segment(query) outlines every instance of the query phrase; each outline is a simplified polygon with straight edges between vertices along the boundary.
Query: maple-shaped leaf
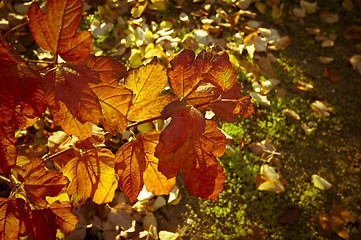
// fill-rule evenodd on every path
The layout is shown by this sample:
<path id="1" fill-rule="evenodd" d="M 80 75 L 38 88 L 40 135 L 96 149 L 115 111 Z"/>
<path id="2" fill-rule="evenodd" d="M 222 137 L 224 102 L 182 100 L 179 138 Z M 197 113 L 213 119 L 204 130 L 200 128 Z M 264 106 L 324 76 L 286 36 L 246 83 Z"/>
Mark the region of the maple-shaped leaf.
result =
<path id="1" fill-rule="evenodd" d="M 13 199 L 0 198 L 0 239 L 18 240 L 20 235 L 25 231 L 24 227 L 24 223 L 27 215 L 28 207 L 24 200 L 19 198 Z"/>
<path id="2" fill-rule="evenodd" d="M 98 73 L 93 70 L 83 63 L 77 64 L 65 64 L 58 66 L 53 70 L 48 72 L 45 77 L 44 86 L 44 95 L 50 107 L 54 109 L 59 107 L 59 103 L 60 101 L 65 104 L 68 109 L 73 116 L 83 123 L 89 121 L 94 123 L 98 123 L 101 117 L 101 107 L 97 97 L 87 83 L 98 83 L 100 82 Z"/>
<path id="3" fill-rule="evenodd" d="M 154 155 L 155 148 L 158 142 L 160 131 L 150 131 L 152 132 L 147 132 L 136 137 L 136 139 L 125 144 L 117 151 L 115 161 L 116 162 L 115 167 L 117 173 L 119 177 L 119 187 L 127 196 L 131 202 L 135 201 L 137 198 L 144 185 L 148 186 L 147 190 L 152 192 L 157 195 L 167 194 L 171 191 L 175 184 L 175 178 L 168 179 L 159 172 L 156 167 L 158 160 Z"/>
<path id="4" fill-rule="evenodd" d="M 86 151 L 87 152 L 78 153 L 78 157 L 72 159 L 63 167 L 63 173 L 70 181 L 67 191 L 71 198 L 73 205 L 81 205 L 90 197 L 94 203 L 100 204 L 112 201 L 115 194 L 115 190 L 117 187 L 117 182 L 114 167 L 114 155 L 110 150 L 103 148 L 99 149 L 94 149 Z"/>
<path id="5" fill-rule="evenodd" d="M 54 0 L 48 0 L 46 7 L 46 14 L 44 14 L 37 3 L 33 3 L 30 7 L 28 13 L 30 30 L 38 46 L 61 56 L 65 61 L 73 61 L 81 59 L 87 56 L 90 52 L 90 46 L 92 42 L 91 33 L 88 31 L 77 32 L 82 12 L 82 0 L 66 0 L 62 1 Z"/>
<path id="6" fill-rule="evenodd" d="M 164 119 L 171 117 L 172 119 L 170 123 L 162 132 L 160 136 L 160 140 L 163 144 L 163 147 L 169 151 L 173 151 L 180 146 L 189 138 L 193 136 L 198 137 L 204 132 L 205 126 L 205 119 L 202 113 L 192 106 L 188 105 L 185 102 L 175 101 L 167 105 L 163 110 L 161 114 L 161 118 Z"/>
<path id="7" fill-rule="evenodd" d="M 221 157 L 225 150 L 226 136 L 217 128 L 217 124 L 215 121 L 207 120 L 205 130 L 201 136 L 188 138 L 183 145 L 172 151 L 168 150 L 161 138 L 154 155 L 159 158 L 159 163 L 158 170 L 164 174 L 168 178 L 175 177 L 180 169 L 183 173 L 183 177 L 186 184 L 191 195 L 196 195 L 203 198 L 216 199 L 218 195 L 223 188 L 223 184 L 225 177 L 223 169 L 217 162 L 216 157 Z"/>
<path id="8" fill-rule="evenodd" d="M 47 170 L 45 170 L 46 162 L 41 159 L 35 159 L 21 167 L 16 167 L 12 169 L 16 174 L 18 179 L 22 184 L 22 188 L 25 190 L 27 197 L 33 204 L 41 206 L 46 206 L 47 204 L 45 197 L 48 196 L 52 197 L 56 196 L 62 192 L 67 186 L 69 182 L 68 179 L 58 172 Z"/>
<path id="9" fill-rule="evenodd" d="M 128 72 L 128 76 L 125 80 L 123 86 L 133 91 L 134 96 L 132 102 L 133 104 L 128 115 L 128 119 L 134 121 L 139 121 L 146 120 L 151 118 L 158 117 L 163 108 L 170 102 L 176 99 L 174 96 L 168 94 L 161 96 L 160 95 L 164 89 L 168 82 L 167 72 L 164 66 L 159 63 L 155 57 L 150 63 L 144 66 L 138 67 L 140 68 L 132 69 Z"/>

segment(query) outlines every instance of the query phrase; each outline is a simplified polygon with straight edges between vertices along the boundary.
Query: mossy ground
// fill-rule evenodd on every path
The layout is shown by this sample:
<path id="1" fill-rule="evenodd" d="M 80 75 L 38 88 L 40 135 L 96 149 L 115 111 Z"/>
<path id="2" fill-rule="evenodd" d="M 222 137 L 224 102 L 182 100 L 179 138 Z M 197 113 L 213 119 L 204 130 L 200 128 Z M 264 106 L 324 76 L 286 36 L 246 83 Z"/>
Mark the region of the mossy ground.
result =
<path id="1" fill-rule="evenodd" d="M 233 146 L 237 151 L 232 157 L 223 156 L 220 160 L 227 176 L 224 191 L 220 194 L 218 202 L 205 200 L 191 199 L 187 216 L 196 220 L 195 227 L 186 233 L 185 238 L 194 239 L 259 239 L 265 237 L 269 239 L 342 239 L 334 233 L 330 236 L 321 232 L 315 220 L 317 212 L 328 213 L 333 205 L 341 205 L 358 220 L 346 224 L 350 239 L 361 239 L 361 230 L 359 224 L 361 213 L 361 172 L 360 168 L 361 160 L 361 100 L 360 75 L 348 66 L 347 59 L 354 53 L 353 42 L 343 37 L 342 32 L 350 22 L 361 23 L 355 16 L 358 7 L 348 12 L 343 9 L 328 9 L 338 12 L 343 19 L 339 24 L 328 25 L 317 19 L 308 19 L 308 24 L 321 28 L 327 33 L 335 33 L 339 36 L 335 46 L 331 48 L 324 48 L 303 31 L 304 26 L 285 19 L 282 29 L 292 40 L 292 44 L 285 50 L 277 54 L 278 62 L 273 65 L 277 75 L 281 82 L 280 87 L 287 89 L 286 97 L 278 99 L 273 91 L 267 95 L 272 104 L 269 108 L 257 106 L 254 116 L 248 119 L 240 118 L 237 124 L 220 123 L 220 127 L 234 138 Z M 256 190 L 255 179 L 263 162 L 246 147 L 238 151 L 238 144 L 241 139 L 245 139 L 247 143 L 268 139 L 282 155 L 282 165 L 281 174 L 288 182 L 283 193 L 264 192 Z M 321 56 L 335 57 L 335 61 L 329 66 L 338 70 L 343 78 L 337 82 L 332 82 L 321 75 L 324 66 L 316 59 Z M 299 113 L 302 122 L 313 122 L 314 130 L 309 136 L 300 128 L 300 123 L 294 123 L 281 111 L 285 108 L 290 108 Z M 311 110 L 310 105 L 314 100 L 326 100 L 333 108 L 331 115 L 325 118 L 320 117 Z M 325 191 L 315 188 L 311 182 L 311 174 L 319 174 L 332 183 L 332 189 Z M 293 82 L 298 80 L 314 84 L 314 90 L 300 95 L 291 89 Z M 291 224 L 286 224 L 279 220 L 287 214 L 292 218 L 299 214 L 298 220 Z M 293 7 L 287 5 L 285 9 Z"/>

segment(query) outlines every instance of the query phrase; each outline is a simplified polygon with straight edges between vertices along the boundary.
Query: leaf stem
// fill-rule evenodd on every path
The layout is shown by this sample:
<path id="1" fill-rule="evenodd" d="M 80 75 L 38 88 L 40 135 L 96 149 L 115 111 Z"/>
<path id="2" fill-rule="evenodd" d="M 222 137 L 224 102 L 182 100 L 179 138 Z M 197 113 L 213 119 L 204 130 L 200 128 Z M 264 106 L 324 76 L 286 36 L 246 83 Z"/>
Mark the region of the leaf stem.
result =
<path id="1" fill-rule="evenodd" d="M 47 161 L 63 153 L 72 149 L 73 149 L 73 147 L 69 147 L 53 154 L 48 156 L 46 155 L 42 157 L 45 161 Z"/>
<path id="2" fill-rule="evenodd" d="M 156 116 L 158 117 L 151 118 L 146 120 L 140 121 L 133 123 L 129 124 L 126 129 L 126 130 L 130 130 L 128 129 L 135 127 L 144 123 L 156 120 L 160 118 L 162 116 Z"/>
<path id="3" fill-rule="evenodd" d="M 12 183 L 10 182 L 12 181 L 4 176 L 0 175 L 0 180 L 8 183 Z"/>

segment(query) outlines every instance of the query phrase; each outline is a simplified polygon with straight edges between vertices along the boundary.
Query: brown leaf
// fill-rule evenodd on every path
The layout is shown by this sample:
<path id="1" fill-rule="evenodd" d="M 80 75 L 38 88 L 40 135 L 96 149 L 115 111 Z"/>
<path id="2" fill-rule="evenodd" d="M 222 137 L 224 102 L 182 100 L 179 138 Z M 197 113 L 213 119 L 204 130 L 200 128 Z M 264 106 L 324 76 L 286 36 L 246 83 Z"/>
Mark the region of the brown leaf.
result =
<path id="1" fill-rule="evenodd" d="M 2 239 L 17 240 L 19 239 L 19 235 L 25 231 L 21 228 L 24 224 L 28 208 L 23 199 L 15 198 L 17 199 L 10 199 L 0 198 L 0 236 Z"/>
<path id="2" fill-rule="evenodd" d="M 339 72 L 336 70 L 332 68 L 327 67 L 323 69 L 322 76 L 328 78 L 333 82 L 338 82 L 342 78 Z"/>
<path id="3" fill-rule="evenodd" d="M 72 213 L 71 212 L 73 208 L 73 206 L 69 203 L 71 202 L 62 202 L 56 201 L 49 206 L 49 207 L 55 216 L 55 223 L 60 229 L 64 234 L 69 234 L 74 230 L 76 225 L 78 221 L 78 217 Z"/>
<path id="4" fill-rule="evenodd" d="M 352 26 L 348 26 L 346 30 L 345 29 L 344 34 L 345 38 L 352 39 L 361 39 L 361 26 L 355 25 L 350 25 Z"/>

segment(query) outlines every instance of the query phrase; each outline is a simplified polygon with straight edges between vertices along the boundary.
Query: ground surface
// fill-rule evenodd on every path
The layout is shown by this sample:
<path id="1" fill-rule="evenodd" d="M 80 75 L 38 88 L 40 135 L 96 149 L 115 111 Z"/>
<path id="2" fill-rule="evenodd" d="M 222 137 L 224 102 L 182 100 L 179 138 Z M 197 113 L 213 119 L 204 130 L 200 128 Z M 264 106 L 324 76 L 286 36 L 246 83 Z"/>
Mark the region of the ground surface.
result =
<path id="1" fill-rule="evenodd" d="M 361 193 L 361 73 L 351 67 L 349 60 L 353 55 L 361 52 L 359 31 L 352 40 L 344 34 L 351 25 L 361 26 L 361 1 L 318 1 L 318 7 L 313 14 L 312 6 L 296 1 L 260 1 L 257 6 L 254 2 L 248 6 L 240 4 L 248 1 L 207 1 L 186 1 L 161 1 L 166 8 L 157 7 L 153 10 L 147 9 L 137 17 L 135 11 L 140 11 L 142 5 L 120 1 L 118 8 L 113 1 L 86 1 L 90 6 L 84 14 L 83 29 L 91 29 L 95 21 L 114 24 L 114 28 L 94 38 L 94 52 L 113 55 L 133 68 L 147 60 L 144 54 L 147 44 L 141 36 L 134 34 L 136 38 L 117 44 L 132 33 L 128 26 L 145 26 L 134 21 L 142 15 L 147 23 L 167 21 L 172 22 L 175 33 L 172 38 L 179 37 L 177 46 L 170 47 L 163 42 L 161 52 L 155 53 L 165 64 L 173 55 L 168 52 L 177 52 L 186 47 L 200 50 L 206 47 L 197 43 L 219 44 L 235 57 L 238 80 L 244 87 L 242 94 L 256 92 L 256 85 L 270 79 L 270 74 L 281 82 L 266 93 L 261 87 L 261 94 L 269 99 L 269 107 L 254 99 L 255 111 L 253 116 L 232 124 L 220 122 L 221 128 L 234 139 L 230 145 L 233 150 L 220 159 L 228 179 L 218 201 L 203 200 L 188 194 L 181 180 L 177 181 L 184 198 L 176 205 L 168 205 L 155 212 L 159 229 L 178 233 L 183 239 L 361 239 Z M 226 42 L 249 45 L 245 40 L 248 35 L 258 31 L 260 27 L 267 29 L 276 28 L 280 36 L 288 36 L 291 43 L 273 51 L 269 49 L 251 54 L 246 50 L 236 53 L 234 48 L 227 47 Z M 284 190 L 278 193 L 258 190 L 260 168 L 265 162 L 276 169 Z M 227 15 L 220 23 L 228 23 L 232 26 L 223 26 L 212 33 L 212 27 L 203 27 L 213 39 L 207 40 L 194 36 L 195 30 L 203 28 L 200 19 L 217 16 Z M 29 37 L 9 34 L 7 40 L 16 44 L 24 42 L 17 47 L 18 51 L 29 58 L 36 58 L 28 49 L 35 48 Z M 266 154 L 257 154 L 250 146 L 266 139 L 270 142 L 273 162 L 267 163 Z M 329 190 L 319 190 L 311 181 L 312 174 L 317 174 L 333 185 Z M 272 70 L 260 71 L 257 67 L 260 58 L 268 58 L 272 52 Z M 311 110 L 311 104 L 318 100 L 329 106 L 329 115 Z M 320 17 L 325 10 L 338 15 L 338 21 L 325 20 Z M 284 109 L 293 109 L 299 116 L 299 121 L 286 116 Z M 303 9 L 310 11 L 303 17 L 295 16 L 295 9 Z M 232 25 L 234 13 L 244 11 L 236 24 Z M 320 56 L 334 58 L 327 64 L 319 61 Z M 260 25 L 251 29 L 246 25 L 249 19 Z M 179 16 L 184 11 L 191 21 L 181 21 Z M 235 39 L 234 33 L 245 31 L 242 39 Z M 320 29 L 316 35 L 308 33 L 307 28 Z M 332 46 L 322 47 L 322 41 L 332 41 Z M 126 23 L 122 23 L 114 14 L 122 14 Z M 299 87 L 301 83 L 309 83 L 313 88 Z M 22 2 L 7 1 L 9 5 Z M 184 41 L 189 36 L 193 41 Z M 326 67 L 331 74 L 324 72 Z M 93 237 L 100 234 L 87 234 Z M 129 6 L 125 12 L 123 6 Z M 214 29 L 218 24 L 212 23 Z M 239 148 L 240 142 L 245 144 Z"/>

